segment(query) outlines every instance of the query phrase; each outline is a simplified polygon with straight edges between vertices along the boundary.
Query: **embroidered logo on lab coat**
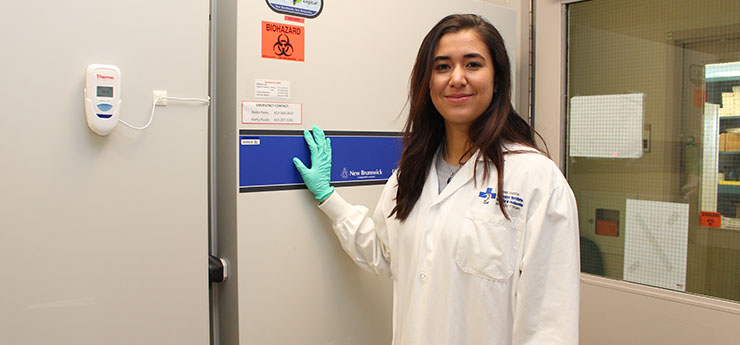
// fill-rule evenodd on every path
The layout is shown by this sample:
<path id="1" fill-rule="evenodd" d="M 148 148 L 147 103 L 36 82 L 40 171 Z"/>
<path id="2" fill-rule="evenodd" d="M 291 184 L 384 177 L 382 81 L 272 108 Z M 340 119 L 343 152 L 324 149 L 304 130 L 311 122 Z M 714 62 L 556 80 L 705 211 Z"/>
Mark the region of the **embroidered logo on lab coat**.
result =
<path id="1" fill-rule="evenodd" d="M 518 209 L 524 206 L 524 199 L 520 197 L 519 193 L 513 192 L 504 191 L 503 197 L 505 206 L 510 207 Z M 483 199 L 483 204 L 489 204 L 492 200 L 498 203 L 497 197 L 497 193 L 494 193 L 492 188 L 487 188 L 486 190 L 479 193 L 479 197 Z"/>

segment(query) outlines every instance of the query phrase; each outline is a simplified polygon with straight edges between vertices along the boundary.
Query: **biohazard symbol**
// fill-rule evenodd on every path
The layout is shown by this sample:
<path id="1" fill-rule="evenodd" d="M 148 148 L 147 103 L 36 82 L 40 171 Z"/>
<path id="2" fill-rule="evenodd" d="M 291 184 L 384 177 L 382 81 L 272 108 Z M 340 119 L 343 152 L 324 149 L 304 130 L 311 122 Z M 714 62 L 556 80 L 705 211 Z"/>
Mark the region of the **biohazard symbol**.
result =
<path id="1" fill-rule="evenodd" d="M 273 49 L 274 53 L 278 56 L 284 56 L 288 57 L 292 55 L 294 51 L 293 47 L 290 43 L 289 37 L 285 34 L 280 34 L 277 39 L 277 42 L 273 45 Z"/>
<path id="2" fill-rule="evenodd" d="M 718 228 L 722 227 L 721 221 L 722 219 L 720 213 L 713 212 L 709 212 L 702 211 L 700 214 L 700 226 L 714 227 Z"/>

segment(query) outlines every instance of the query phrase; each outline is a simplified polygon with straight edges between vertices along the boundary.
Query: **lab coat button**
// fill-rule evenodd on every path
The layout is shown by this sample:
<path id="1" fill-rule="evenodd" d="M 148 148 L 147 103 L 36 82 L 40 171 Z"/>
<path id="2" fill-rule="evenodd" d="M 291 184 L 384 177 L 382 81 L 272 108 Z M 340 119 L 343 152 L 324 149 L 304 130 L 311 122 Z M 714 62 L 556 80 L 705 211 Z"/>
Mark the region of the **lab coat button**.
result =
<path id="1" fill-rule="evenodd" d="M 422 280 L 422 281 L 426 279 L 426 275 L 423 273 L 421 273 L 420 276 L 420 280 Z"/>

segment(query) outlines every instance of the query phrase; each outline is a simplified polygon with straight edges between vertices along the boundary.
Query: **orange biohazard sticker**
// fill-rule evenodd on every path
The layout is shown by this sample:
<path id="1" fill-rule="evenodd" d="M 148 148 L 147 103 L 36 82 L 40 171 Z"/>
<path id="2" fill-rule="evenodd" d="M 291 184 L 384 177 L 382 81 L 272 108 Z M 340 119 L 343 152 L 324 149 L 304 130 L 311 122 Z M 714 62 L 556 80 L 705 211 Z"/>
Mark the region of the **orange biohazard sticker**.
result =
<path id="1" fill-rule="evenodd" d="M 596 227 L 596 234 L 604 236 L 619 237 L 619 226 L 618 222 L 609 221 L 601 220 L 597 220 Z"/>
<path id="2" fill-rule="evenodd" d="M 266 58 L 304 62 L 304 57 L 305 27 L 286 24 L 262 21 L 262 57 Z"/>
<path id="3" fill-rule="evenodd" d="M 694 88 L 694 106 L 697 107 L 703 107 L 707 100 L 708 95 L 707 94 L 707 90 L 702 88 Z"/>
<path id="4" fill-rule="evenodd" d="M 700 224 L 701 226 L 712 227 L 720 228 L 721 226 L 721 214 L 716 212 L 702 212 L 704 211 L 700 212 Z"/>

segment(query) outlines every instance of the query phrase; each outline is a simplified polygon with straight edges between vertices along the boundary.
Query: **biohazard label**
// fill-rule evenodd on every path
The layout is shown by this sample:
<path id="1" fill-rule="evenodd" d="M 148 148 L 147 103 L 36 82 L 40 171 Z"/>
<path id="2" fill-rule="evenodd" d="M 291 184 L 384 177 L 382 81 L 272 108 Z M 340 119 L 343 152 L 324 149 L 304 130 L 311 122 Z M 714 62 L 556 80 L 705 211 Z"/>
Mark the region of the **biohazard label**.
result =
<path id="1" fill-rule="evenodd" d="M 700 226 L 712 227 L 721 228 L 721 214 L 716 212 L 708 212 L 700 211 Z"/>
<path id="2" fill-rule="evenodd" d="M 266 58 L 304 62 L 305 27 L 287 24 L 262 21 L 262 57 Z"/>

